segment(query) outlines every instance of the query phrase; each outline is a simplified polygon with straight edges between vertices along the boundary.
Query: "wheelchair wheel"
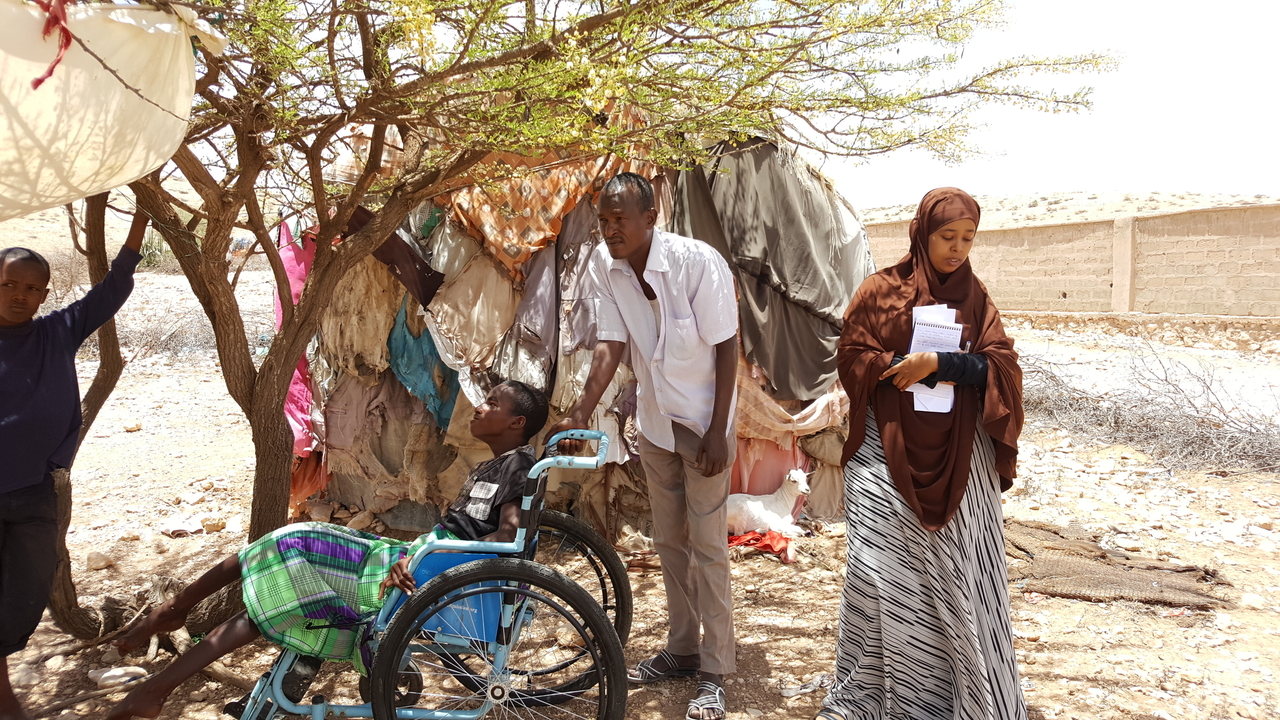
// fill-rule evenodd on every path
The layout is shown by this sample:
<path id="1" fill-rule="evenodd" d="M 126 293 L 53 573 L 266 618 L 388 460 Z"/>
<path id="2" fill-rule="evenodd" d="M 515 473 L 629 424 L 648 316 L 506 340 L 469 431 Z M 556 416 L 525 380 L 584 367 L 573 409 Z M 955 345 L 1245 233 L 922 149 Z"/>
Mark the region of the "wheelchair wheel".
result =
<path id="1" fill-rule="evenodd" d="M 558 571 L 585 589 L 596 599 L 610 619 L 621 642 L 625 646 L 631 629 L 633 608 L 633 595 L 626 567 L 612 546 L 588 524 L 572 516 L 557 511 L 543 510 L 539 524 L 534 561 Z"/>
<path id="2" fill-rule="evenodd" d="M 534 718 L 594 718 L 598 720 L 622 720 L 627 690 L 622 648 L 610 620 L 586 591 L 559 573 L 525 560 L 502 558 L 474 561 L 446 571 L 414 591 L 393 618 L 378 645 L 370 675 L 370 700 L 376 720 L 395 720 L 397 706 L 426 710 L 476 712 L 496 709 L 503 715 Z M 404 675 L 416 676 L 410 683 L 401 679 Z"/>

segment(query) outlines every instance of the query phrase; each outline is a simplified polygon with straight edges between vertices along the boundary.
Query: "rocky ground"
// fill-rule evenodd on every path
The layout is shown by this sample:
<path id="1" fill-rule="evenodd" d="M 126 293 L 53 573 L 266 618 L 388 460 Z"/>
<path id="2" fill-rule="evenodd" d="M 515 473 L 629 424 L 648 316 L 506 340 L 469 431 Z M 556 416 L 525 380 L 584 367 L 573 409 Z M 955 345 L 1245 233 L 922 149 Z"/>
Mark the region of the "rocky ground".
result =
<path id="1" fill-rule="evenodd" d="M 1015 634 L 1026 696 L 1034 718 L 1260 718 L 1280 716 L 1280 556 L 1280 474 L 1241 471 L 1226 461 L 1171 469 L 1137 448 L 1097 442 L 1091 433 L 1031 417 L 1024 438 L 1021 478 L 1004 498 L 1007 517 L 1076 527 L 1093 534 L 1107 547 L 1216 570 L 1228 584 L 1216 590 L 1231 606 L 1215 611 L 1188 611 L 1131 602 L 1097 603 L 1041 596 L 1010 585 Z M 82 604 L 94 607 L 108 596 L 129 598 L 155 574 L 190 579 L 245 543 L 254 454 L 247 424 L 225 391 L 213 353 L 212 333 L 180 274 L 140 273 L 137 293 L 120 318 L 129 366 L 82 449 L 73 473 L 75 509 L 68 541 Z M 842 522 L 816 522 L 816 535 L 798 540 L 799 562 L 790 566 L 758 553 L 736 557 L 733 572 L 740 670 L 730 682 L 730 718 L 809 718 L 826 692 L 819 687 L 833 666 L 844 551 Z M 1076 386 L 1101 394 L 1132 387 L 1136 358 L 1165 357 L 1191 369 L 1208 367 L 1239 411 L 1274 417 L 1280 412 L 1280 356 L 1258 342 L 1181 341 L 1171 329 L 1134 337 L 1110 333 L 1105 327 L 1047 328 L 1012 320 L 1009 327 L 1025 356 L 1049 362 Z M 46 620 L 26 652 L 10 659 L 21 697 L 31 709 L 44 710 L 97 689 L 88 673 L 115 666 L 138 666 L 154 672 L 170 657 L 117 659 L 101 647 L 58 653 L 72 641 Z M 627 661 L 634 662 L 660 649 L 665 636 L 660 575 L 640 573 L 631 576 L 638 606 Z M 161 718 L 212 718 L 239 690 L 199 677 L 179 688 Z M 251 344 L 264 349 L 271 329 L 270 273 L 255 268 L 243 274 L 237 291 L 247 315 Z M 694 683 L 682 681 L 634 690 L 630 697 L 628 719 L 680 718 Z M 0 223 L 0 246 L 22 243 L 59 251 L 52 235 L 65 232 L 65 221 L 53 211 L 37 223 Z M 276 653 L 260 643 L 237 652 L 227 664 L 249 679 L 264 671 Z M 314 688 L 334 699 L 355 700 L 354 674 L 330 666 Z M 67 719 L 101 717 L 118 695 L 84 699 L 42 714 Z M 85 385 L 96 367 L 89 351 L 79 365 Z M 75 290 L 66 282 L 57 291 L 70 300 Z"/>

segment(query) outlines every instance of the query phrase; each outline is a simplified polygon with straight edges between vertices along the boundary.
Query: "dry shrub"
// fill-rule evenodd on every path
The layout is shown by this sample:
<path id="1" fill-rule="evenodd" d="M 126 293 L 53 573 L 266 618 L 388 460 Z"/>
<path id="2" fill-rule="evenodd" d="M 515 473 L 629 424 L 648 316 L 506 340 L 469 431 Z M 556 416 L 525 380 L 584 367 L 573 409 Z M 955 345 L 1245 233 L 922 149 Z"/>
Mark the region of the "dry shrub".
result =
<path id="1" fill-rule="evenodd" d="M 1132 355 L 1131 382 L 1127 389 L 1096 394 L 1072 384 L 1063 365 L 1032 356 L 1024 356 L 1021 361 L 1024 372 L 1024 406 L 1028 415 L 1049 421 L 1075 434 L 1104 442 L 1134 446 L 1171 469 L 1211 467 L 1234 470 L 1272 471 L 1280 469 L 1280 423 L 1273 417 L 1238 401 L 1221 383 L 1209 365 L 1195 367 L 1163 356 L 1148 344 L 1139 347 Z"/>
<path id="2" fill-rule="evenodd" d="M 50 265 L 49 295 L 40 312 L 45 313 L 65 307 L 79 299 L 87 290 L 90 284 L 87 261 L 82 255 L 72 249 L 62 249 L 43 254 Z"/>

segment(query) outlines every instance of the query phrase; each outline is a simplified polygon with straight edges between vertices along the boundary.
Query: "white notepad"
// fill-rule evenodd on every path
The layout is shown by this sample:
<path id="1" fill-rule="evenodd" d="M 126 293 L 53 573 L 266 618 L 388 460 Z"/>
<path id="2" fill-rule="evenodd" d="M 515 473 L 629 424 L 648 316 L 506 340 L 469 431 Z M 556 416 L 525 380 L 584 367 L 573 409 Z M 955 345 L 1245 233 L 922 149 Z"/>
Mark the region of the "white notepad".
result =
<path id="1" fill-rule="evenodd" d="M 955 322 L 955 310 L 944 305 L 919 306 L 913 309 L 913 332 L 909 353 L 926 352 L 959 352 L 963 326 Z M 917 383 L 907 387 L 908 391 L 913 393 L 915 411 L 949 413 L 954 405 L 954 386 L 940 383 L 933 388 Z"/>

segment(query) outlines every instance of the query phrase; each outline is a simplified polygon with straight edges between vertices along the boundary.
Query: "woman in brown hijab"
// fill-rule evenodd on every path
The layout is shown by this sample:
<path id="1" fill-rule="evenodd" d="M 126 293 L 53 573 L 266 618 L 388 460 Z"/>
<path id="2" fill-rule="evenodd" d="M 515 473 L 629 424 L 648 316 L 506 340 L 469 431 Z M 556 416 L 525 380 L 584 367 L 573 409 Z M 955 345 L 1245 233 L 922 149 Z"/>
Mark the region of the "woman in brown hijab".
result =
<path id="1" fill-rule="evenodd" d="M 858 289 L 846 313 L 838 354 L 840 379 L 851 401 L 850 436 L 843 452 L 848 551 L 835 682 L 818 717 L 826 719 L 1025 720 L 1027 713 L 1018 677 L 1012 641 L 999 493 L 1012 484 L 1023 417 L 1021 375 L 1016 354 L 984 285 L 974 276 L 968 258 L 980 218 L 980 207 L 965 191 L 942 187 L 925 195 L 910 226 L 910 254 L 896 265 L 870 276 Z M 955 311 L 955 322 L 962 325 L 959 352 L 909 352 L 913 331 L 913 308 L 940 304 Z M 922 412 L 907 388 L 918 382 L 933 388 L 937 382 L 954 383 L 954 400 L 949 412 Z"/>

